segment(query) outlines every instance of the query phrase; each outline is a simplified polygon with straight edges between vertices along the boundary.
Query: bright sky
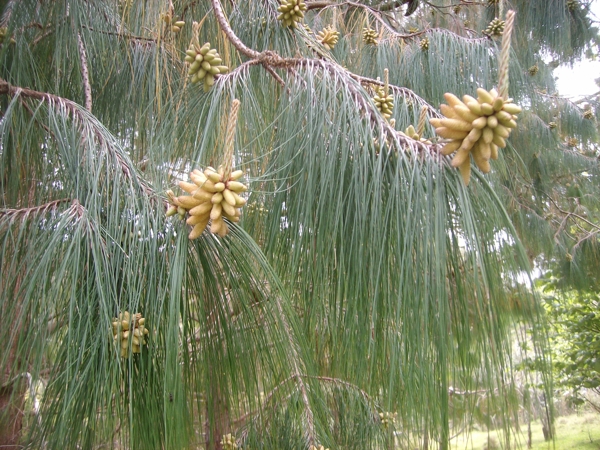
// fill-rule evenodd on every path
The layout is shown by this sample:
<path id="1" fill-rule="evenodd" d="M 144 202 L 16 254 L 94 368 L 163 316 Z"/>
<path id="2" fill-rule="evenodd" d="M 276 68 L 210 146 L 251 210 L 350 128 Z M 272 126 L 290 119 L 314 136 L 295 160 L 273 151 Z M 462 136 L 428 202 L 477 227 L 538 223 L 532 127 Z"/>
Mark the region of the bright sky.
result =
<path id="1" fill-rule="evenodd" d="M 593 80 L 600 77 L 600 61 L 591 61 L 585 60 L 571 67 L 559 67 L 553 72 L 557 78 L 557 87 L 560 94 L 567 97 L 575 97 L 589 95 L 599 91 L 600 87 Z M 594 20 L 600 20 L 600 0 L 593 0 L 591 6 L 592 16 Z"/>
<path id="2" fill-rule="evenodd" d="M 570 68 L 566 67 L 559 67 L 553 72 L 557 78 L 557 87 L 560 95 L 568 97 L 576 97 L 588 95 L 600 91 L 600 87 L 593 80 L 600 77 L 600 61 L 590 61 L 584 60 Z"/>

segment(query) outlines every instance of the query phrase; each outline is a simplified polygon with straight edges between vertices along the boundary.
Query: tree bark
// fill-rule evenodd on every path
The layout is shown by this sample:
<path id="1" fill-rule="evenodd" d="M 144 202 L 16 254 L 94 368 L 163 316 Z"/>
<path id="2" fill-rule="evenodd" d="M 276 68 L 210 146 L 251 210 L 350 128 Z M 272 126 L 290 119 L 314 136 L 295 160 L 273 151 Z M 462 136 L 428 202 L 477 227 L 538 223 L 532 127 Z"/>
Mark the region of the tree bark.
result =
<path id="1" fill-rule="evenodd" d="M 0 375 L 0 448 L 17 448 L 17 444 L 20 440 L 22 432 L 24 405 L 24 395 L 26 384 L 23 377 L 14 375 L 20 372 L 14 368 L 18 365 L 17 350 L 19 341 L 18 337 L 24 325 L 22 322 L 7 324 L 11 329 L 8 335 L 16 337 L 12 340 L 12 344 L 8 351 L 8 356 L 4 370 Z M 14 292 L 17 292 L 20 285 L 20 276 L 18 276 L 15 284 Z M 3 317 L 8 317 L 8 315 L 1 311 Z M 14 307 L 19 311 L 20 305 Z M 9 315 L 14 316 L 12 312 Z"/>
<path id="2" fill-rule="evenodd" d="M 21 437 L 22 432 L 24 403 L 24 397 L 25 383 L 23 377 L 18 378 L 0 387 L 0 448 L 5 449 L 15 448 L 20 448 L 19 442 Z"/>
<path id="3" fill-rule="evenodd" d="M 228 406 L 218 386 L 209 393 L 207 400 L 207 404 L 205 428 L 205 448 L 209 450 L 221 450 L 223 447 L 221 443 L 222 436 L 226 434 L 230 428 L 230 418 Z M 210 407 L 213 413 L 209 412 Z"/>

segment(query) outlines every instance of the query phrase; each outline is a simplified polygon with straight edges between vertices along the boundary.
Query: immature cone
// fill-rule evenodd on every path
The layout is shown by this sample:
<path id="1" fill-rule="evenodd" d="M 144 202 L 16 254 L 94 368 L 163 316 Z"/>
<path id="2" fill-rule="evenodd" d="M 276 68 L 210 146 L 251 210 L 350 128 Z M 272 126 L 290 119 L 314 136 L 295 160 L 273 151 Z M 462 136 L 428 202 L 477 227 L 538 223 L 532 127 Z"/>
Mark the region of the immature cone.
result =
<path id="1" fill-rule="evenodd" d="M 445 119 L 432 118 L 428 120 L 436 129 L 436 133 L 441 137 L 449 140 L 441 150 L 441 154 L 448 155 L 457 151 L 452 160 L 452 166 L 459 168 L 465 184 L 469 184 L 471 169 L 469 156 L 473 156 L 475 163 L 483 173 L 488 173 L 490 169 L 489 160 L 498 158 L 498 148 L 504 148 L 511 131 L 516 125 L 517 114 L 521 112 L 521 107 L 513 103 L 511 98 L 504 100 L 494 88 L 489 92 L 479 87 L 477 99 L 467 95 L 463 96 L 463 101 L 451 93 L 443 94 L 449 105 L 442 104 L 440 108 Z"/>
<path id="2" fill-rule="evenodd" d="M 304 16 L 304 12 L 307 8 L 304 0 L 280 0 L 280 5 L 278 8 L 279 13 L 278 20 L 282 21 L 285 25 L 291 28 L 295 28 L 297 24 L 303 20 Z"/>
<path id="3" fill-rule="evenodd" d="M 177 21 L 172 25 L 171 29 L 174 33 L 178 33 L 185 24 L 185 22 L 183 21 Z"/>
<path id="4" fill-rule="evenodd" d="M 415 129 L 413 125 L 408 125 L 410 126 L 406 128 L 404 132 L 407 136 L 415 140 L 420 140 L 420 136 Z"/>
<path id="5" fill-rule="evenodd" d="M 377 42 L 378 34 L 376 30 L 366 27 L 364 28 L 363 29 L 363 40 L 365 44 L 372 45 L 377 45 Z"/>
<path id="6" fill-rule="evenodd" d="M 334 30 L 332 26 L 328 26 L 318 33 L 317 36 L 322 45 L 326 47 L 327 49 L 331 50 L 334 48 L 338 41 L 340 33 L 338 31 Z"/>
<path id="7" fill-rule="evenodd" d="M 120 349 L 120 355 L 124 358 L 128 357 L 130 347 L 132 353 L 141 353 L 141 345 L 146 345 L 145 336 L 149 334 L 149 330 L 145 326 L 145 319 L 139 313 L 135 314 L 131 314 L 127 311 L 119 314 L 118 318 L 114 318 L 112 324 L 113 339 Z"/>
<path id="8" fill-rule="evenodd" d="M 190 64 L 188 73 L 191 77 L 191 82 L 195 84 L 203 81 L 204 85 L 204 90 L 207 91 L 214 85 L 216 75 L 228 72 L 228 67 L 222 64 L 222 60 L 216 49 L 211 49 L 209 41 L 202 46 L 192 42 L 186 52 L 185 61 Z"/>
<path id="9" fill-rule="evenodd" d="M 487 28 L 483 32 L 483 34 L 485 34 L 489 36 L 498 36 L 502 35 L 503 32 L 505 27 L 505 21 L 495 18 L 490 23 Z"/>

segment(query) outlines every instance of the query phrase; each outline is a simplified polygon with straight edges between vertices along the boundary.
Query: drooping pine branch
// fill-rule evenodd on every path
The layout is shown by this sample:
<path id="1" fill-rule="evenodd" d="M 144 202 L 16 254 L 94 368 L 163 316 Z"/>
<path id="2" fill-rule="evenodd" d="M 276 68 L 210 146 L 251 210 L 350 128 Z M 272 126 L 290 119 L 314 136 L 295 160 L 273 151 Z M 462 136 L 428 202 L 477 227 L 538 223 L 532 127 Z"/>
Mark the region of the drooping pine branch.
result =
<path id="1" fill-rule="evenodd" d="M 142 178 L 137 175 L 135 168 L 133 164 L 126 155 L 118 151 L 114 151 L 112 143 L 108 141 L 106 135 L 104 134 L 105 130 L 98 127 L 90 120 L 89 112 L 84 109 L 80 105 L 73 101 L 53 94 L 10 85 L 7 81 L 0 79 L 0 95 L 7 95 L 11 97 L 19 96 L 47 102 L 50 105 L 59 105 L 67 110 L 73 117 L 79 123 L 90 127 L 98 143 L 113 151 L 113 155 L 117 160 L 124 175 L 129 179 L 135 181 L 150 198 L 156 198 L 156 194 L 153 188 Z"/>

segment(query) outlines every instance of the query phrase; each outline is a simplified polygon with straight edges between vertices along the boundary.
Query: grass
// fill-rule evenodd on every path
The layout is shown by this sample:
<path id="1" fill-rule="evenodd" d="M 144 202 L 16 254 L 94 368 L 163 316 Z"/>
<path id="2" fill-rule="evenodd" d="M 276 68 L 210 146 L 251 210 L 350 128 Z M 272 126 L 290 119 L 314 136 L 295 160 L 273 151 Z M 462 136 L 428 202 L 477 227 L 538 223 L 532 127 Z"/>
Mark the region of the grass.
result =
<path id="1" fill-rule="evenodd" d="M 555 423 L 556 437 L 555 441 L 545 442 L 541 423 L 537 421 L 531 423 L 532 439 L 532 450 L 600 450 L 600 415 L 593 413 L 581 413 L 557 418 Z M 475 450 L 488 450 L 501 449 L 502 433 L 493 430 L 489 432 L 473 431 L 469 437 L 461 435 L 453 439 L 451 449 L 456 450 L 462 449 Z M 519 439 L 520 447 L 515 446 L 511 447 L 527 449 L 527 424 L 522 424 Z"/>

